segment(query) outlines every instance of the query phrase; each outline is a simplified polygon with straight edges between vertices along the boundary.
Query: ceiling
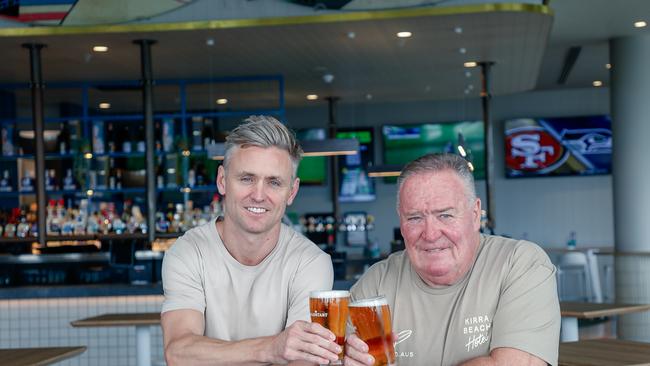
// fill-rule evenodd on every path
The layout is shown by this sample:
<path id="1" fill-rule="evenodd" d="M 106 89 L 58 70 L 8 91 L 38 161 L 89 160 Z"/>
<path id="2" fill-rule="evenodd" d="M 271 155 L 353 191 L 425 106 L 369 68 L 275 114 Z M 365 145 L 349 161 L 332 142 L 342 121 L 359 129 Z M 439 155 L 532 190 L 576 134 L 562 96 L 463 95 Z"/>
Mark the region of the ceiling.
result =
<path id="1" fill-rule="evenodd" d="M 479 96 L 480 70 L 463 68 L 463 61 L 493 61 L 490 89 L 493 95 L 504 95 L 536 89 L 572 88 L 591 87 L 592 80 L 602 80 L 607 87 L 608 38 L 649 33 L 648 27 L 636 30 L 631 24 L 643 13 L 650 19 L 650 0 L 627 0 L 622 3 L 605 0 L 560 0 L 550 2 L 554 15 L 541 6 L 504 4 L 490 7 L 479 5 L 445 8 L 437 7 L 292 18 L 275 18 L 257 22 L 213 22 L 197 26 L 173 24 L 166 27 L 151 25 L 118 28 L 93 27 L 68 31 L 63 35 L 39 35 L 38 31 L 4 32 L 0 28 L 0 47 L 3 51 L 0 67 L 0 83 L 29 82 L 28 51 L 20 47 L 25 42 L 45 43 L 47 47 L 42 51 L 44 81 L 135 80 L 140 79 L 140 52 L 132 40 L 146 38 L 158 40 L 152 49 L 154 78 L 159 79 L 194 78 L 264 75 L 283 75 L 285 86 L 284 96 L 288 107 L 309 105 L 306 94 L 337 95 L 344 102 L 380 103 L 402 101 L 455 99 Z M 214 100 L 225 97 L 233 102 L 232 108 L 250 107 L 249 103 L 272 104 L 278 100 L 275 87 L 266 82 L 256 84 L 195 86 L 188 100 L 199 108 L 214 108 Z M 109 97 L 116 110 L 138 110 L 140 101 L 133 91 L 97 93 L 97 100 Z M 156 109 L 172 109 L 179 101 L 177 87 L 156 87 Z M 568 48 L 580 45 L 581 51 L 564 85 L 557 83 Z M 49 88 L 46 92 L 46 102 L 80 99 L 75 91 L 55 91 Z M 107 53 L 95 53 L 90 50 L 96 43 L 110 46 Z M 396 32 L 406 30 L 412 32 L 412 38 L 396 38 Z M 334 75 L 330 84 L 324 81 L 324 74 Z M 249 101 L 237 104 L 236 99 Z"/>

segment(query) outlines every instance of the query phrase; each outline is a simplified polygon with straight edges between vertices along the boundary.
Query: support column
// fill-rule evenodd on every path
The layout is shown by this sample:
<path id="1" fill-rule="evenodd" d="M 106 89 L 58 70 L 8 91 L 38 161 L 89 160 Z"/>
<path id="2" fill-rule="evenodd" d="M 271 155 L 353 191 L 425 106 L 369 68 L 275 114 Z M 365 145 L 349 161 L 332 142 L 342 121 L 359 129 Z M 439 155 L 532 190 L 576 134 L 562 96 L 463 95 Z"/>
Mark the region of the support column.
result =
<path id="1" fill-rule="evenodd" d="M 153 116 L 153 78 L 152 67 L 151 46 L 157 41 L 151 40 L 137 40 L 133 43 L 140 45 L 141 53 L 142 94 L 143 100 L 143 116 L 145 125 L 146 159 L 145 165 L 146 171 L 147 211 L 147 217 L 148 235 L 149 243 L 153 243 L 155 239 L 156 192 L 156 171 L 155 167 L 156 161 L 154 153 L 155 149 L 154 123 Z"/>
<path id="2" fill-rule="evenodd" d="M 44 133 L 44 109 L 43 94 L 44 84 L 42 79 L 41 58 L 41 49 L 46 46 L 42 44 L 29 43 L 21 45 L 25 48 L 29 49 L 30 53 L 31 85 L 30 83 L 32 102 L 33 128 L 35 135 L 35 176 L 37 209 L 38 239 L 39 246 L 45 247 L 47 242 L 46 239 L 47 232 L 46 227 L 46 203 L 45 180 L 45 156 Z"/>
<path id="3" fill-rule="evenodd" d="M 338 156 L 333 156 L 329 157 L 330 163 L 331 189 L 332 209 L 335 220 L 341 220 L 340 214 L 339 193 L 340 186 L 339 177 L 339 173 Z M 328 139 L 336 139 L 337 130 L 336 113 L 336 103 L 339 98 L 337 97 L 326 97 L 328 104 Z"/>
<path id="4" fill-rule="evenodd" d="M 487 220 L 486 227 L 492 234 L 496 225 L 495 221 L 494 186 L 494 140 L 490 112 L 490 102 L 491 98 L 490 89 L 490 72 L 491 66 L 495 63 L 489 62 L 479 62 L 481 69 L 481 97 L 484 128 L 485 182 L 486 193 L 484 206 L 487 216 Z"/>
<path id="5" fill-rule="evenodd" d="M 650 303 L 650 228 L 647 211 L 650 206 L 650 166 L 648 162 L 650 147 L 648 140 L 650 133 L 650 73 L 647 68 L 650 61 L 650 35 L 614 39 L 610 42 L 611 78 L 611 86 L 610 90 L 613 137 L 613 171 L 612 175 L 614 206 L 615 244 L 616 254 L 615 263 L 616 303 Z M 650 342 L 650 312 L 619 316 L 618 333 L 619 338 Z"/>

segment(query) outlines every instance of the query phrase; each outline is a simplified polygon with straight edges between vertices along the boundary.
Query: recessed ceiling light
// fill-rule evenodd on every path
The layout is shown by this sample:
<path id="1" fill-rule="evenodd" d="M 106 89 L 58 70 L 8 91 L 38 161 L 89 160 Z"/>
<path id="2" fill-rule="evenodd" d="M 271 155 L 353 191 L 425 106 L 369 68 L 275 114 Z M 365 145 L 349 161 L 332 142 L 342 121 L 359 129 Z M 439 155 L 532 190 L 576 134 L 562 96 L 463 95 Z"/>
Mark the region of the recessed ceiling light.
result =
<path id="1" fill-rule="evenodd" d="M 457 27 L 454 27 L 454 32 L 457 34 L 462 34 L 463 32 L 463 28 L 459 26 L 455 26 Z"/>
<path id="2" fill-rule="evenodd" d="M 93 46 L 93 51 L 95 52 L 99 52 L 99 53 L 103 52 L 107 52 L 108 51 L 108 47 L 107 46 L 97 45 L 98 46 Z"/>
<path id="3" fill-rule="evenodd" d="M 209 46 L 214 46 L 215 42 L 214 38 L 207 38 L 206 41 L 206 45 Z"/>
<path id="4" fill-rule="evenodd" d="M 464 63 L 464 67 L 471 68 L 476 67 L 478 65 L 477 62 L 471 61 Z"/>
<path id="5" fill-rule="evenodd" d="M 462 47 L 458 49 L 458 52 L 461 54 L 465 54 L 467 52 L 466 48 Z"/>
<path id="6" fill-rule="evenodd" d="M 608 64 L 605 64 L 605 68 L 607 69 L 611 69 L 611 67 L 612 67 L 610 63 L 606 63 Z"/>
<path id="7" fill-rule="evenodd" d="M 373 95 L 369 93 L 365 95 L 366 100 L 371 100 L 373 99 Z"/>
<path id="8" fill-rule="evenodd" d="M 402 38 L 408 38 L 412 36 L 412 33 L 408 31 L 401 31 L 397 33 L 397 37 Z"/>
<path id="9" fill-rule="evenodd" d="M 642 28 L 647 26 L 647 23 L 644 21 L 638 21 L 634 22 L 634 27 L 638 28 Z"/>
<path id="10" fill-rule="evenodd" d="M 595 81 L 594 80 L 592 84 L 594 87 L 598 87 L 602 86 L 603 82 L 602 84 L 602 81 L 596 80 Z"/>
<path id="11" fill-rule="evenodd" d="M 223 105 L 228 103 L 228 99 L 224 98 L 220 98 L 216 100 L 216 103 L 220 105 Z"/>
<path id="12" fill-rule="evenodd" d="M 347 33 L 347 37 L 350 39 L 354 39 L 356 37 L 356 33 L 352 31 L 351 31 Z"/>
<path id="13" fill-rule="evenodd" d="M 310 94 L 306 96 L 306 99 L 309 100 L 316 100 L 318 99 L 318 95 L 314 94 Z"/>
<path id="14" fill-rule="evenodd" d="M 101 102 L 103 103 L 99 103 L 98 107 L 101 109 L 109 109 L 111 108 L 111 104 L 106 102 Z"/>
<path id="15" fill-rule="evenodd" d="M 472 75 L 471 71 L 465 71 L 465 76 L 466 78 L 470 78 Z"/>

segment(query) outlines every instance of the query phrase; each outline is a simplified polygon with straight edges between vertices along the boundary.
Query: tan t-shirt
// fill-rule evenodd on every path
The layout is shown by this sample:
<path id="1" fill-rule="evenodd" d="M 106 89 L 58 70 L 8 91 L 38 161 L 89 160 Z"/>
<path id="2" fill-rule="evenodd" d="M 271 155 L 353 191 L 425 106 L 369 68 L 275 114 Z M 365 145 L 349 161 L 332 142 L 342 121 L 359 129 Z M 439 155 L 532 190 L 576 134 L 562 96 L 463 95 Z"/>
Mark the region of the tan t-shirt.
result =
<path id="1" fill-rule="evenodd" d="M 162 312 L 180 309 L 195 309 L 205 314 L 205 336 L 225 340 L 236 340 L 277 334 L 297 320 L 309 321 L 309 292 L 313 290 L 332 289 L 333 271 L 330 257 L 309 240 L 286 225 L 282 225 L 278 243 L 271 253 L 257 266 L 244 266 L 230 255 L 219 236 L 214 220 L 184 234 L 165 254 L 162 271 L 163 286 L 165 298 L 162 307 Z"/>
<path id="2" fill-rule="evenodd" d="M 397 336 L 396 347 L 397 361 L 400 366 L 415 365 L 446 365 L 453 366 L 476 357 L 488 355 L 491 350 L 501 347 L 511 347 L 531 353 L 552 365 L 557 365 L 559 336 L 561 319 L 556 287 L 555 268 L 544 251 L 533 243 L 508 239 L 502 237 L 482 235 L 477 258 L 468 275 L 454 285 L 444 288 L 430 288 L 416 273 L 411 266 L 406 252 L 398 252 L 371 267 L 351 289 L 353 299 L 385 295 L 389 303 L 393 321 L 393 331 Z"/>

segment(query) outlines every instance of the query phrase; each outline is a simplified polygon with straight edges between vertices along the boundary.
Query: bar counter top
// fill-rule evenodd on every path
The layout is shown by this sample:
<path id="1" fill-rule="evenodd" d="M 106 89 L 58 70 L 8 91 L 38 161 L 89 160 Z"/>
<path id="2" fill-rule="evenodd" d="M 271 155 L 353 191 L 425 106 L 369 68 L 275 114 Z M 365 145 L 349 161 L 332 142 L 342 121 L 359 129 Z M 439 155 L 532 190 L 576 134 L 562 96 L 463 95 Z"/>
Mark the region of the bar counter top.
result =
<path id="1" fill-rule="evenodd" d="M 29 286 L 0 288 L 0 300 L 21 299 L 56 298 L 86 297 L 107 296 L 129 296 L 152 295 L 163 295 L 162 284 L 156 284 L 139 285 L 119 284 L 74 285 Z M 354 284 L 355 280 L 336 280 L 334 283 L 334 289 L 339 290 L 347 290 Z"/>

